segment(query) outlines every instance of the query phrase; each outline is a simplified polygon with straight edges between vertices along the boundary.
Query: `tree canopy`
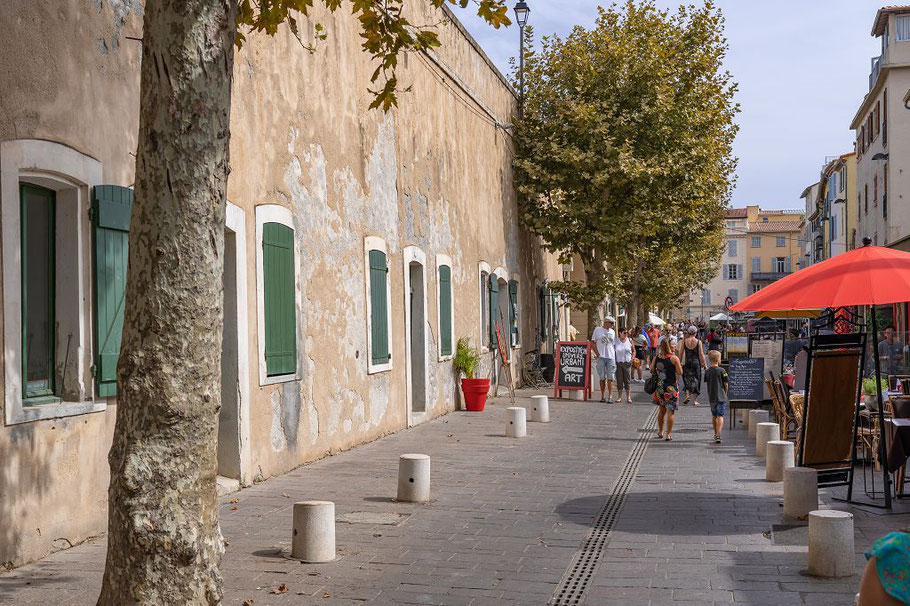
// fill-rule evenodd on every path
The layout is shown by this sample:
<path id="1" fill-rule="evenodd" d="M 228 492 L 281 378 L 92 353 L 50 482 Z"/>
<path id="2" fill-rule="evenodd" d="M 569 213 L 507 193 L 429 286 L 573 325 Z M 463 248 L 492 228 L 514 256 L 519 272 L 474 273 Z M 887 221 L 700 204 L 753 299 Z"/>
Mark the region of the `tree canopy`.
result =
<path id="1" fill-rule="evenodd" d="M 526 91 L 523 118 L 517 121 L 516 180 L 521 198 L 522 219 L 531 231 L 540 235 L 550 249 L 566 257 L 578 255 L 585 265 L 587 282 L 557 285 L 581 308 L 596 308 L 607 294 L 637 310 L 644 304 L 671 305 L 690 289 L 708 280 L 715 269 L 723 236 L 723 211 L 728 203 L 736 162 L 731 149 L 737 128 L 733 121 L 739 107 L 732 101 L 737 86 L 721 67 L 727 48 L 722 15 L 710 0 L 699 6 L 680 6 L 675 13 L 657 9 L 652 0 L 628 1 L 601 9 L 592 30 L 576 26 L 567 37 L 543 37 L 539 49 L 533 47 L 525 62 Z"/>

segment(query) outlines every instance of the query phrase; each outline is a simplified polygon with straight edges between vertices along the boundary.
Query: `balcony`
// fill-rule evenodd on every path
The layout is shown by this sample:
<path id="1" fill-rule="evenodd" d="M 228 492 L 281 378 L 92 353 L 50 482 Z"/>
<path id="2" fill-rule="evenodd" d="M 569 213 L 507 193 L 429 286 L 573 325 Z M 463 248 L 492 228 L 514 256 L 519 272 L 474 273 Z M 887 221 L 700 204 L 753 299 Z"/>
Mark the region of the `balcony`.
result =
<path id="1" fill-rule="evenodd" d="M 880 56 L 871 58 L 871 69 L 869 77 L 869 88 L 870 92 L 873 89 L 881 70 L 882 56 Z"/>
<path id="2" fill-rule="evenodd" d="M 751 272 L 750 278 L 752 282 L 773 282 L 793 273 L 790 271 L 785 271 L 783 272 Z"/>

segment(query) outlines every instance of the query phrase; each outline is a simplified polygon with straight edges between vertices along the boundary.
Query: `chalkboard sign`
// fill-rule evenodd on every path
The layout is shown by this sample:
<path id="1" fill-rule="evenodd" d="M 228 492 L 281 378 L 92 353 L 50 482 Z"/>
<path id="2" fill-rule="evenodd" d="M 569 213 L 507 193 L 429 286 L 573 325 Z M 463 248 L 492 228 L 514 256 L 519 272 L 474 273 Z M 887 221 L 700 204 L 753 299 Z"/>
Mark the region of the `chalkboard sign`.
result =
<path id="1" fill-rule="evenodd" d="M 555 397 L 561 397 L 561 390 L 584 390 L 586 399 L 589 395 L 591 388 L 590 366 L 591 360 L 590 342 L 558 342 L 556 353 L 556 370 Z"/>
<path id="2" fill-rule="evenodd" d="M 760 401 L 764 399 L 764 366 L 766 361 L 762 358 L 734 357 L 729 359 L 729 385 L 728 396 L 729 400 Z"/>

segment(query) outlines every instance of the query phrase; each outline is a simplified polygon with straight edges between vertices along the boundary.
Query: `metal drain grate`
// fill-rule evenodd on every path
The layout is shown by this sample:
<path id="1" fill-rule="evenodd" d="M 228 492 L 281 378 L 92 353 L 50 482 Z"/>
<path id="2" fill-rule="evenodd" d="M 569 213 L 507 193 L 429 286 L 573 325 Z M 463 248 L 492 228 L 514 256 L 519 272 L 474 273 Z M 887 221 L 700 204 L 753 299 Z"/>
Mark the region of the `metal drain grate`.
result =
<path id="1" fill-rule="evenodd" d="M 549 603 L 553 606 L 575 606 L 581 604 L 588 585 L 593 576 L 613 526 L 621 511 L 629 488 L 633 482 L 648 444 L 653 437 L 653 431 L 656 427 L 657 410 L 656 407 L 642 428 L 641 433 L 619 475 L 605 504 L 594 523 L 589 534 L 572 560 Z"/>

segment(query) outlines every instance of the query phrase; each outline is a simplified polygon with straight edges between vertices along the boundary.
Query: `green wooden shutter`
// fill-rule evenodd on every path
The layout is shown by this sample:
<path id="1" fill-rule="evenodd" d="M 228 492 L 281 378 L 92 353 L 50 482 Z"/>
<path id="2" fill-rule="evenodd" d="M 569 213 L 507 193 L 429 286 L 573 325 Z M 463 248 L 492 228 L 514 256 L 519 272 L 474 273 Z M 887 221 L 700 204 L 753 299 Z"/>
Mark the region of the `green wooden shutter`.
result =
<path id="1" fill-rule="evenodd" d="M 541 338 L 542 342 L 548 340 L 547 319 L 548 314 L 547 311 L 547 292 L 545 287 L 541 286 L 539 289 L 539 322 Z"/>
<path id="2" fill-rule="evenodd" d="M 369 253 L 370 288 L 371 340 L 371 360 L 373 364 L 387 364 L 390 359 L 388 327 L 388 308 L 387 289 L 388 271 L 386 254 L 381 251 L 372 249 Z"/>
<path id="3" fill-rule="evenodd" d="M 490 312 L 489 317 L 490 349 L 497 348 L 496 325 L 499 318 L 498 299 L 498 280 L 495 274 L 489 275 L 489 308 Z"/>
<path id="4" fill-rule="evenodd" d="M 115 396 L 117 392 L 117 365 L 121 344 L 123 325 L 125 290 L 128 262 L 128 239 L 134 191 L 125 187 L 110 185 L 102 185 L 93 187 L 92 219 L 94 223 L 94 284 L 95 306 L 95 372 L 99 397 Z"/>
<path id="5" fill-rule="evenodd" d="M 263 255 L 263 278 L 266 374 L 270 376 L 295 374 L 297 366 L 296 296 L 295 289 L 294 232 L 290 227 L 276 223 L 264 223 L 262 237 Z"/>
<path id="6" fill-rule="evenodd" d="M 439 304 L 440 322 L 439 327 L 440 335 L 441 351 L 442 355 L 452 355 L 452 301 L 451 268 L 443 264 L 439 269 Z"/>
<path id="7" fill-rule="evenodd" d="M 515 280 L 510 280 L 508 284 L 509 290 L 509 320 L 511 337 L 511 343 L 513 346 L 518 344 L 519 337 L 518 320 L 518 282 Z"/>

